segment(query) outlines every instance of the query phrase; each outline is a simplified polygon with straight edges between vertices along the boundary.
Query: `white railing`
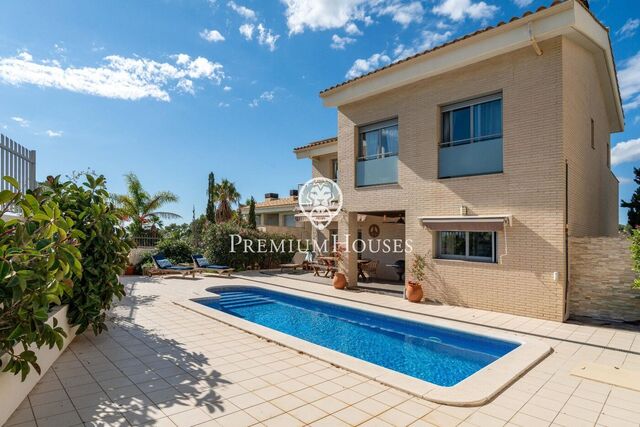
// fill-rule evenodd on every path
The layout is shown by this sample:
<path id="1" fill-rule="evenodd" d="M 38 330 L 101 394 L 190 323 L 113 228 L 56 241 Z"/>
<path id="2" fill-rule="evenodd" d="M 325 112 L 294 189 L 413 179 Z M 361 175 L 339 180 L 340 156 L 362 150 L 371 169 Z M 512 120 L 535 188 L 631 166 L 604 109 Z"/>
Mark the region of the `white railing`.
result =
<path id="1" fill-rule="evenodd" d="M 6 176 L 10 176 L 17 180 L 20 185 L 20 191 L 24 191 L 35 188 L 36 184 L 36 151 L 27 149 L 4 135 L 0 134 L 0 177 Z M 0 179 L 0 190 L 15 190 L 6 182 Z"/>

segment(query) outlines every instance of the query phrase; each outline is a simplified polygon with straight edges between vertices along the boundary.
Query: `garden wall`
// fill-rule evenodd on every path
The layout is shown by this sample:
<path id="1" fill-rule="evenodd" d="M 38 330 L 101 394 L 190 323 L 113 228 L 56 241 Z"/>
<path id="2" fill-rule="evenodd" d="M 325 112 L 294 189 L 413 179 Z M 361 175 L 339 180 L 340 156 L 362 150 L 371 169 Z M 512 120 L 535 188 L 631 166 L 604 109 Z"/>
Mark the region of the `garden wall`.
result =
<path id="1" fill-rule="evenodd" d="M 640 321 L 640 290 L 631 289 L 635 275 L 632 269 L 632 264 L 630 248 L 630 240 L 625 237 L 573 237 L 569 239 L 570 268 L 569 311 L 570 316 L 583 316 L 601 319 L 623 321 Z"/>

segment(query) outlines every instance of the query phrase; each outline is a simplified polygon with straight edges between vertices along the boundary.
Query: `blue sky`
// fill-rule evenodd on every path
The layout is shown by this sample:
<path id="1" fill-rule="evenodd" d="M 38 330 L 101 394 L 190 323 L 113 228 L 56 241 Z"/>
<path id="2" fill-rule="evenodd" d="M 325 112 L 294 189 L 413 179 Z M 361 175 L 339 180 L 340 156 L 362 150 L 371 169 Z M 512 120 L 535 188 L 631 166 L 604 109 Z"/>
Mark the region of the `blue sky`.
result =
<path id="1" fill-rule="evenodd" d="M 291 149 L 313 140 L 336 135 L 336 110 L 324 108 L 317 92 L 344 79 L 482 27 L 549 4 L 551 0 L 235 0 L 113 0 L 106 2 L 4 0 L 0 21 L 0 131 L 38 153 L 38 178 L 90 168 L 106 175 L 112 192 L 124 192 L 124 173 L 135 171 L 149 191 L 170 190 L 180 195 L 180 203 L 169 208 L 190 220 L 192 207 L 202 214 L 206 201 L 205 191 L 208 171 L 235 182 L 244 199 L 252 194 L 260 201 L 265 192 L 285 193 L 310 177 L 309 161 L 297 161 Z M 640 6 L 636 0 L 590 0 L 592 10 L 610 29 L 625 104 L 626 131 L 613 136 L 615 173 L 621 181 L 620 196 L 627 199 L 633 191 L 632 167 L 640 165 Z M 626 215 L 621 210 L 621 222 L 626 222 Z"/>

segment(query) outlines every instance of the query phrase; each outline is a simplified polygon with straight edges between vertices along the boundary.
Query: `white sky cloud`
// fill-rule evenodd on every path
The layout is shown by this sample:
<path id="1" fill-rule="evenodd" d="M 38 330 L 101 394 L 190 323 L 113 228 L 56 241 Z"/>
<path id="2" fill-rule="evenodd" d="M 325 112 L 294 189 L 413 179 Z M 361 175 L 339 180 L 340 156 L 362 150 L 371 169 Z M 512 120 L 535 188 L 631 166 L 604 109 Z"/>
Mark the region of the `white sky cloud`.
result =
<path id="1" fill-rule="evenodd" d="M 350 35 L 360 35 L 364 34 L 362 32 L 356 24 L 352 22 L 349 22 L 344 28 L 345 32 Z"/>
<path id="2" fill-rule="evenodd" d="M 357 59 L 347 73 L 345 78 L 351 79 L 367 73 L 390 63 L 392 58 L 383 53 L 376 53 L 368 58 L 364 59 Z"/>
<path id="3" fill-rule="evenodd" d="M 624 177 L 617 177 L 618 180 L 621 185 L 624 185 L 632 183 L 634 181 L 630 178 Z"/>
<path id="4" fill-rule="evenodd" d="M 266 101 L 270 102 L 274 100 L 275 96 L 275 92 L 273 91 L 265 91 L 260 95 L 260 99 Z"/>
<path id="5" fill-rule="evenodd" d="M 379 12 L 380 15 L 390 15 L 394 21 L 400 24 L 404 27 L 406 27 L 412 23 L 418 23 L 422 22 L 424 11 L 421 1 L 414 1 L 410 3 L 403 3 L 399 1 L 393 1 L 393 2 L 384 6 Z"/>
<path id="6" fill-rule="evenodd" d="M 257 19 L 257 15 L 255 11 L 244 6 L 236 4 L 234 1 L 229 1 L 227 4 L 230 8 L 244 18 L 250 20 L 255 20 Z"/>
<path id="7" fill-rule="evenodd" d="M 533 1 L 534 0 L 513 0 L 513 1 L 517 6 L 522 7 L 526 7 L 530 5 Z"/>
<path id="8" fill-rule="evenodd" d="M 442 33 L 426 30 L 421 32 L 421 37 L 415 42 L 413 46 L 406 46 L 403 44 L 399 44 L 394 50 L 395 61 L 406 58 L 420 52 L 428 50 L 449 40 L 453 34 L 451 31 L 446 31 Z"/>
<path id="9" fill-rule="evenodd" d="M 244 24 L 239 27 L 239 31 L 242 36 L 247 40 L 252 40 L 253 36 L 253 32 L 255 28 L 256 27 L 252 24 Z"/>
<path id="10" fill-rule="evenodd" d="M 281 0 L 286 6 L 286 10 L 285 15 L 287 19 L 287 25 L 291 34 L 303 33 L 306 27 L 313 31 L 341 28 L 355 19 L 362 19 L 364 16 L 364 11 L 360 8 L 369 0 Z"/>
<path id="11" fill-rule="evenodd" d="M 616 31 L 616 35 L 621 39 L 629 38 L 634 36 L 640 26 L 640 18 L 629 18 L 625 23 L 620 29 Z"/>
<path id="12" fill-rule="evenodd" d="M 25 51 L 14 57 L 0 57 L 0 82 L 16 86 L 26 84 L 68 90 L 74 92 L 116 99 L 135 100 L 151 98 L 163 101 L 170 101 L 169 91 L 173 88 L 183 91 L 188 88 L 193 89 L 193 80 L 204 79 L 219 84 L 225 77 L 222 65 L 202 57 L 192 58 L 185 54 L 180 54 L 173 56 L 175 63 L 161 62 L 139 57 L 128 58 L 116 55 L 111 55 L 104 58 L 104 64 L 96 67 L 63 67 L 58 64 L 34 62 L 32 57 Z"/>
<path id="13" fill-rule="evenodd" d="M 631 110 L 640 107 L 640 50 L 637 54 L 623 62 L 623 64 L 618 73 L 621 95 L 623 99 L 625 110 Z"/>
<path id="14" fill-rule="evenodd" d="M 332 37 L 332 41 L 331 46 L 332 49 L 340 50 L 344 50 L 347 44 L 351 44 L 357 41 L 353 38 L 349 37 L 341 37 L 336 34 L 335 33 Z"/>
<path id="15" fill-rule="evenodd" d="M 218 105 L 219 108 L 227 108 L 231 105 L 229 103 L 223 102 L 219 102 Z"/>
<path id="16" fill-rule="evenodd" d="M 201 38 L 202 38 L 207 41 L 212 42 L 221 42 L 225 40 L 225 38 L 219 31 L 215 30 L 206 30 L 206 29 L 201 32 L 200 33 Z"/>
<path id="17" fill-rule="evenodd" d="M 266 45 L 270 51 L 274 51 L 276 47 L 276 43 L 280 36 L 276 34 L 273 34 L 271 29 L 266 28 L 261 22 L 256 28 L 257 32 L 257 40 L 260 45 Z"/>
<path id="18" fill-rule="evenodd" d="M 47 130 L 45 133 L 46 133 L 48 137 L 53 138 L 57 138 L 62 136 L 64 132 L 60 131 Z"/>
<path id="19" fill-rule="evenodd" d="M 24 128 L 29 127 L 30 123 L 29 121 L 23 118 L 18 116 L 13 116 L 15 117 L 11 117 L 11 120 L 15 121 L 19 126 Z"/>
<path id="20" fill-rule="evenodd" d="M 439 4 L 433 7 L 432 12 L 438 15 L 447 17 L 454 21 L 461 21 L 468 17 L 475 20 L 486 19 L 492 18 L 493 16 L 499 9 L 496 5 L 490 5 L 483 1 L 475 2 L 471 0 L 441 0 Z"/>
<path id="21" fill-rule="evenodd" d="M 224 86 L 223 90 L 226 92 L 231 91 L 232 89 L 232 87 L 230 86 Z"/>
<path id="22" fill-rule="evenodd" d="M 629 162 L 636 161 L 640 161 L 640 138 L 629 140 L 628 141 L 620 142 L 613 147 L 611 154 L 611 161 L 612 165 L 616 165 Z"/>

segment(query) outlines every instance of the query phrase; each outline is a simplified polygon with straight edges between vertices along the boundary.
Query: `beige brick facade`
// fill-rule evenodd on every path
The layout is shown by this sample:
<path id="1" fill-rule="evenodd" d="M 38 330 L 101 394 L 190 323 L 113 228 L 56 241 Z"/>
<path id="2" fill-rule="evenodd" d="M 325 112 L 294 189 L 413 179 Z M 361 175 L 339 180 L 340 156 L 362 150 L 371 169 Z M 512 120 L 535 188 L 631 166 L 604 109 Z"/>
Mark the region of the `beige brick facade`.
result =
<path id="1" fill-rule="evenodd" d="M 338 137 L 339 183 L 344 194 L 344 208 L 351 213 L 402 209 L 406 215 L 405 238 L 412 240 L 415 252 L 429 255 L 428 276 L 425 294 L 428 299 L 445 303 L 562 321 L 565 316 L 566 245 L 565 232 L 565 162 L 569 164 L 568 196 L 570 233 L 577 235 L 613 234 L 617 224 L 616 204 L 617 184 L 606 164 L 607 141 L 609 137 L 601 90 L 585 90 L 598 85 L 595 64 L 586 50 L 563 37 L 557 37 L 539 44 L 545 54 L 539 56 L 529 47 L 415 83 L 338 108 Z M 438 179 L 438 145 L 440 138 L 440 106 L 500 91 L 503 97 L 503 173 L 480 176 Z M 433 255 L 435 234 L 423 228 L 417 217 L 428 215 L 459 215 L 461 205 L 467 206 L 469 215 L 513 215 L 513 225 L 498 233 L 499 264 L 436 259 Z M 358 126 L 395 117 L 399 120 L 398 184 L 356 189 L 355 172 Z M 340 234 L 353 234 L 357 228 L 353 214 L 340 223 Z M 597 124 L 596 151 L 590 145 L 590 118 Z M 322 169 L 314 164 L 314 173 Z"/>

